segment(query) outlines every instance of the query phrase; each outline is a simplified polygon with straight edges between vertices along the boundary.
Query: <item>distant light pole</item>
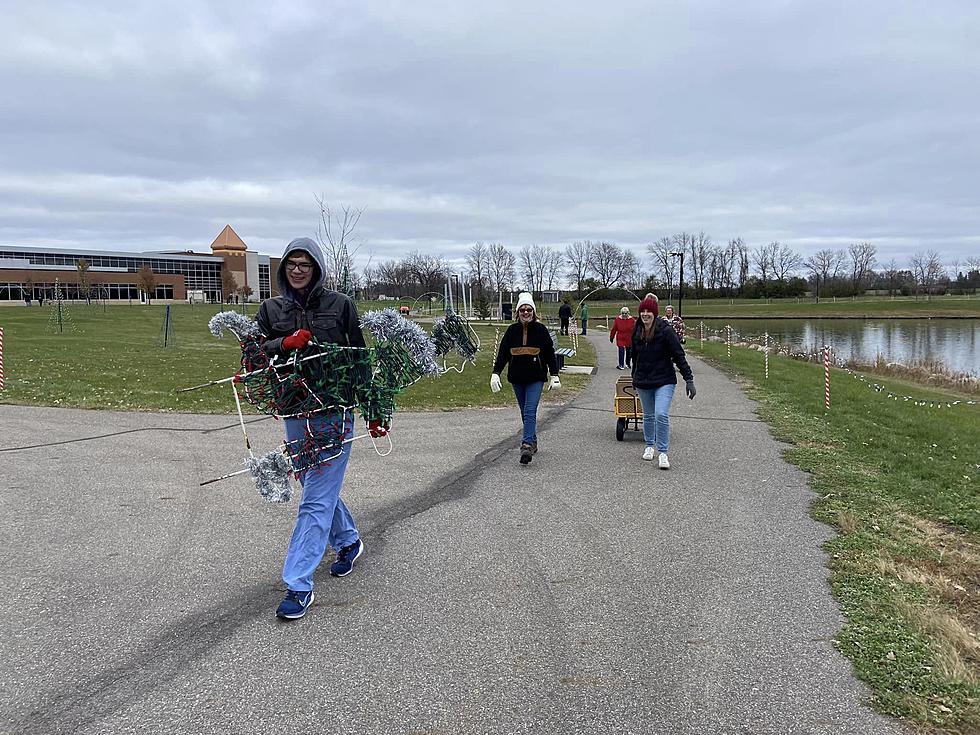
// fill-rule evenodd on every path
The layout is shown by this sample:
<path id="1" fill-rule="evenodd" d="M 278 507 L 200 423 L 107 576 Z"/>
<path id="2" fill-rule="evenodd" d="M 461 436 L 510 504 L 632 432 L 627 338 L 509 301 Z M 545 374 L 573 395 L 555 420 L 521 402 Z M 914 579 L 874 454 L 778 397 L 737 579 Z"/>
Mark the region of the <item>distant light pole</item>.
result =
<path id="1" fill-rule="evenodd" d="M 672 257 L 680 257 L 679 293 L 678 306 L 677 310 L 678 316 L 682 316 L 683 288 L 684 260 L 685 252 L 683 251 L 669 251 L 668 255 Z"/>

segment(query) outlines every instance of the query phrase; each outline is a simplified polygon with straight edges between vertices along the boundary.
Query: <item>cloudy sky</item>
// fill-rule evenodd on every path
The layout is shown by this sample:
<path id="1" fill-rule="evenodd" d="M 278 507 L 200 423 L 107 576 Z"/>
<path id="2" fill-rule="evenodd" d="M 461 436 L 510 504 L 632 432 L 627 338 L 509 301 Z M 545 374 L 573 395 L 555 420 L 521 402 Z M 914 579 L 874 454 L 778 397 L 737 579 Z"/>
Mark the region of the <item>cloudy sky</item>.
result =
<path id="1" fill-rule="evenodd" d="M 881 261 L 933 247 L 949 262 L 980 255 L 980 5 L 972 0 L 821 2 L 802 0 L 690 2 L 454 2 L 358 0 L 354 2 L 0 2 L 0 243 L 128 250 L 205 248 L 228 222 L 253 248 L 273 255 L 292 237 L 313 234 L 319 218 L 315 197 L 363 208 L 361 258 L 392 259 L 418 248 L 456 259 L 477 239 L 513 246 L 605 239 L 636 248 L 674 232 L 704 230 L 718 243 L 739 235 L 752 247 L 777 239 L 805 253 L 864 240 L 876 244 Z"/>

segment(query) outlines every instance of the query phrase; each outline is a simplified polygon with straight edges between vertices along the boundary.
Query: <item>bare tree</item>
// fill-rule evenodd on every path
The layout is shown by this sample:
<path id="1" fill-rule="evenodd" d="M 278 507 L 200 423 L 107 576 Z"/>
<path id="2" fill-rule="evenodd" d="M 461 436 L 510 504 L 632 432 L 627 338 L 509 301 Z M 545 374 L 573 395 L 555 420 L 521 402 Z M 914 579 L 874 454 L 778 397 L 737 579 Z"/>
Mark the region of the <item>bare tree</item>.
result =
<path id="1" fill-rule="evenodd" d="M 622 281 L 627 288 L 631 290 L 640 288 L 643 281 L 640 262 L 634 252 L 628 248 L 624 248 Z"/>
<path id="2" fill-rule="evenodd" d="M 321 197 L 315 197 L 320 209 L 320 223 L 317 230 L 317 240 L 326 255 L 327 272 L 324 276 L 329 287 L 353 297 L 354 267 L 354 257 L 361 246 L 355 232 L 364 209 L 345 205 L 341 205 L 338 209 L 332 209 Z"/>
<path id="3" fill-rule="evenodd" d="M 89 278 L 89 272 L 90 264 L 86 258 L 82 257 L 76 261 L 76 269 L 78 274 L 79 290 L 80 297 L 85 299 L 87 303 L 90 303 L 91 286 Z"/>
<path id="4" fill-rule="evenodd" d="M 751 258 L 763 287 L 763 291 L 765 295 L 765 287 L 773 272 L 775 258 L 780 246 L 779 242 L 772 242 L 767 245 L 761 245 L 751 253 Z"/>
<path id="5" fill-rule="evenodd" d="M 663 273 L 665 283 L 668 293 L 672 293 L 674 289 L 675 281 L 677 274 L 678 263 L 677 259 L 669 255 L 673 248 L 671 239 L 667 237 L 662 237 L 661 239 L 647 246 L 647 252 L 651 257 L 655 272 L 659 272 Z"/>
<path id="6" fill-rule="evenodd" d="M 520 275 L 528 291 L 542 291 L 549 256 L 546 248 L 538 245 L 521 247 L 518 256 Z"/>
<path id="7" fill-rule="evenodd" d="M 852 266 L 852 284 L 856 293 L 861 293 L 866 279 L 870 274 L 871 271 L 877 263 L 876 256 L 876 247 L 870 243 L 865 242 L 850 245 L 849 250 Z"/>
<path id="8" fill-rule="evenodd" d="M 946 274 L 941 262 L 939 252 L 931 249 L 925 252 L 919 251 L 911 257 L 910 263 L 916 286 L 917 293 L 924 290 L 928 301 L 932 291 Z"/>
<path id="9" fill-rule="evenodd" d="M 554 290 L 559 284 L 559 277 L 562 270 L 563 262 L 563 256 L 560 250 L 556 248 L 548 246 L 545 267 L 545 279 L 548 290 Z"/>
<path id="10" fill-rule="evenodd" d="M 614 243 L 602 242 L 592 248 L 588 264 L 590 272 L 602 287 L 608 289 L 619 283 L 622 278 L 624 270 L 624 250 Z"/>
<path id="11" fill-rule="evenodd" d="M 471 275 L 471 281 L 476 284 L 477 296 L 482 295 L 488 281 L 489 261 L 489 251 L 487 246 L 481 241 L 471 246 L 468 251 L 466 257 L 466 263 Z"/>
<path id="12" fill-rule="evenodd" d="M 843 250 L 822 249 L 803 261 L 804 266 L 811 274 L 814 284 L 815 298 L 819 301 L 821 288 L 826 285 L 829 280 L 837 278 L 846 259 L 846 255 Z"/>
<path id="13" fill-rule="evenodd" d="M 590 241 L 577 241 L 567 247 L 564 255 L 567 272 L 570 281 L 575 283 L 578 297 L 582 297 L 582 283 L 588 277 L 589 259 L 594 244 Z"/>
<path id="14" fill-rule="evenodd" d="M 225 303 L 230 302 L 238 287 L 237 281 L 233 273 L 227 268 L 223 267 L 221 271 L 221 284 L 223 299 Z"/>
<path id="15" fill-rule="evenodd" d="M 691 235 L 688 246 L 688 255 L 689 269 L 696 294 L 701 295 L 703 292 L 705 271 L 710 254 L 711 246 L 711 237 L 702 231 L 695 235 Z"/>
<path id="16" fill-rule="evenodd" d="M 743 289 L 749 277 L 750 271 L 750 258 L 748 246 L 743 241 L 741 236 L 730 241 L 730 245 L 737 250 L 738 266 L 738 286 L 739 290 Z"/>
<path id="17" fill-rule="evenodd" d="M 424 292 L 441 292 L 443 284 L 448 280 L 448 266 L 442 257 L 422 253 L 416 250 L 409 254 L 405 261 L 407 269 L 411 276 L 419 285 Z"/>
<path id="18" fill-rule="evenodd" d="M 139 286 L 143 291 L 146 296 L 148 305 L 155 294 L 156 282 L 156 277 L 149 265 L 144 265 L 137 271 L 137 282 Z"/>
<path id="19" fill-rule="evenodd" d="M 777 241 L 772 244 L 775 246 L 772 253 L 773 258 L 772 262 L 773 272 L 776 279 L 781 285 L 785 285 L 786 281 L 800 268 L 803 262 L 802 256 L 790 247 Z"/>
<path id="20" fill-rule="evenodd" d="M 515 279 L 516 269 L 516 257 L 500 243 L 493 243 L 488 246 L 488 277 L 491 290 L 495 292 L 509 290 Z"/>

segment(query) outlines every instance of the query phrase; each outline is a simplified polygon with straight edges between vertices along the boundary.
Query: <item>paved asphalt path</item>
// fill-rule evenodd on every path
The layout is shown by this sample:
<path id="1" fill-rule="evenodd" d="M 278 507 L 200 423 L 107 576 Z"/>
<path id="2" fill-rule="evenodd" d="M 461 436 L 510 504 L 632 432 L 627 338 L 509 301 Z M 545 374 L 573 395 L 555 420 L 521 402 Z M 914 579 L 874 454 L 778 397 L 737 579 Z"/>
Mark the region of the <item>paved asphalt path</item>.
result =
<path id="1" fill-rule="evenodd" d="M 828 590 L 822 545 L 830 532 L 809 518 L 807 477 L 781 460 L 779 447 L 733 382 L 695 360 L 698 398 L 674 397 L 669 473 L 641 460 L 643 440 L 637 431 L 616 442 L 612 406 L 615 352 L 601 334 L 595 338 L 602 365 L 586 390 L 567 405 L 541 409 L 540 452 L 529 467 L 519 466 L 517 409 L 398 414 L 393 454 L 381 459 L 365 441 L 356 443 L 345 493 L 362 530 L 367 552 L 350 578 L 331 579 L 324 563 L 317 578 L 317 602 L 304 620 L 282 624 L 272 614 L 283 593 L 278 575 L 296 504 L 266 506 L 243 477 L 200 488 L 197 482 L 235 468 L 242 444 L 236 423 L 229 417 L 137 414 L 0 406 L 1 549 L 0 637 L 0 733 L 742 733 L 896 733 L 901 729 L 862 704 L 867 695 L 831 642 L 842 620 Z M 250 425 L 253 444 L 264 450 L 278 443 L 280 426 L 266 419 Z"/>

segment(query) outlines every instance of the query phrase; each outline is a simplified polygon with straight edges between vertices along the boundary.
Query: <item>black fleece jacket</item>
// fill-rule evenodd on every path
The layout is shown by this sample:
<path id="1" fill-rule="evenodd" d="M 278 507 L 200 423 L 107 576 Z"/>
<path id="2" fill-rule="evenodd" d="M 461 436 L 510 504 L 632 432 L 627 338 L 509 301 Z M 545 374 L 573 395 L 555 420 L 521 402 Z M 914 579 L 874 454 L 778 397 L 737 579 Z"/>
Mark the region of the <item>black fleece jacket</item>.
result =
<path id="1" fill-rule="evenodd" d="M 679 370 L 686 381 L 693 380 L 693 374 L 676 333 L 663 319 L 658 317 L 655 321 L 653 333 L 649 341 L 644 341 L 641 336 L 643 327 L 642 320 L 638 320 L 632 339 L 632 374 L 634 388 L 655 389 L 668 384 L 676 384 L 677 380 L 674 365 Z"/>
<path id="2" fill-rule="evenodd" d="M 522 385 L 546 381 L 549 372 L 556 377 L 559 372 L 552 339 L 547 327 L 536 321 L 529 322 L 526 326 L 518 321 L 510 325 L 503 335 L 493 368 L 493 373 L 500 374 L 504 366 L 509 363 L 507 379 L 510 383 Z"/>

